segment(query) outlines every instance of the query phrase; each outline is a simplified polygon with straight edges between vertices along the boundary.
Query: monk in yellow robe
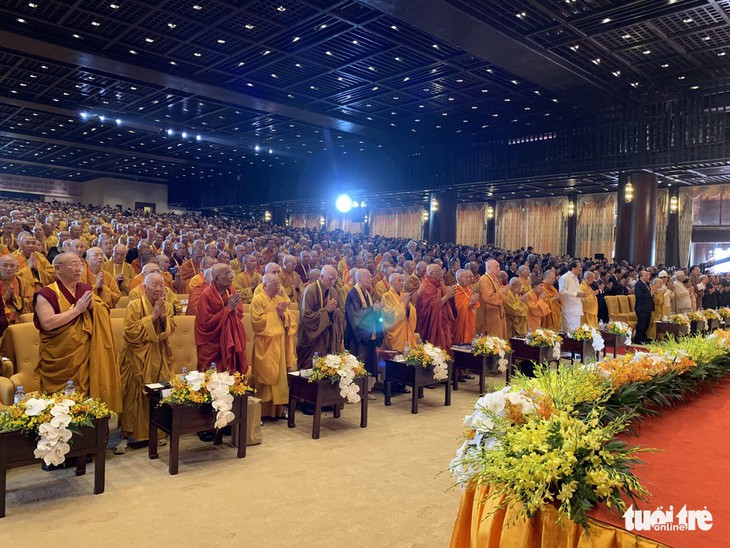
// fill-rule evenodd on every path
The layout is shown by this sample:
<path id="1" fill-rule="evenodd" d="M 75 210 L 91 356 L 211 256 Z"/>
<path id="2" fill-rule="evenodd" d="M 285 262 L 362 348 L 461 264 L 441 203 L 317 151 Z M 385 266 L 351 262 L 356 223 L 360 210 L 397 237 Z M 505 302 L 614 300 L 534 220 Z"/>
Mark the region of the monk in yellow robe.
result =
<path id="1" fill-rule="evenodd" d="M 647 337 L 650 339 L 656 339 L 656 323 L 654 322 L 660 321 L 665 314 L 665 297 L 668 290 L 664 285 L 664 280 L 659 277 L 652 279 L 652 286 L 656 289 L 652 296 L 654 303 L 654 309 L 652 313 L 647 331 Z"/>
<path id="2" fill-rule="evenodd" d="M 205 283 L 205 276 L 204 271 L 211 268 L 217 263 L 217 259 L 211 257 L 206 254 L 201 260 L 201 268 L 199 272 L 194 276 L 190 280 L 188 284 L 189 292 L 192 292 L 196 287 Z"/>
<path id="3" fill-rule="evenodd" d="M 19 249 L 13 253 L 18 262 L 18 274 L 30 283 L 37 290 L 50 284 L 55 280 L 55 272 L 53 267 L 48 261 L 44 255 L 37 251 L 37 242 L 36 238 L 28 233 L 24 233 L 18 241 Z"/>
<path id="4" fill-rule="evenodd" d="M 477 334 L 482 333 L 504 339 L 507 337 L 507 330 L 505 310 L 505 301 L 498 282 L 499 264 L 495 259 L 489 259 L 486 264 L 486 271 L 479 281 L 480 308 L 477 312 L 475 329 Z"/>
<path id="5" fill-rule="evenodd" d="M 175 329 L 174 311 L 171 305 L 165 301 L 166 285 L 160 274 L 149 274 L 145 279 L 143 297 L 130 302 L 127 308 L 124 321 L 124 345 L 121 362 L 121 376 L 123 391 L 123 410 L 121 426 L 123 439 L 133 437 L 135 441 L 144 441 L 149 439 L 149 402 L 145 394 L 144 384 L 170 381 L 173 375 L 172 352 L 169 339 Z M 115 449 L 116 454 L 124 453 L 127 445 L 123 440 Z"/>
<path id="6" fill-rule="evenodd" d="M 339 291 L 341 302 L 346 302 L 348 294 L 352 290 L 354 286 L 355 274 L 358 269 L 357 268 L 353 268 L 349 270 L 348 279 L 351 281 L 345 282 L 343 281 L 342 285 L 339 287 Z"/>
<path id="7" fill-rule="evenodd" d="M 64 389 L 68 381 L 72 381 L 76 390 L 91 397 L 102 399 L 112 411 L 119 413 L 122 409 L 121 398 L 120 371 L 117 364 L 115 343 L 113 339 L 108 307 L 92 292 L 92 287 L 80 282 L 83 271 L 81 259 L 73 253 L 62 253 L 53 260 L 57 281 L 37 292 L 35 298 L 35 310 L 34 323 L 40 332 L 39 361 L 35 372 L 40 376 L 41 391 L 51 393 Z"/>
<path id="8" fill-rule="evenodd" d="M 526 294 L 527 296 L 525 301 L 528 307 L 528 316 L 527 320 L 528 326 L 528 330 L 533 331 L 542 328 L 543 319 L 551 314 L 551 309 L 548 303 L 543 300 L 544 294 L 544 286 L 542 283 L 538 283 Z"/>
<path id="9" fill-rule="evenodd" d="M 112 275 L 108 272 L 103 270 L 103 266 L 105 262 L 105 256 L 103 250 L 99 247 L 92 247 L 86 253 L 86 264 L 82 277 L 82 283 L 92 286 L 94 292 L 110 309 L 115 307 L 121 296 L 117 284 Z"/>
<path id="10" fill-rule="evenodd" d="M 127 296 L 129 293 L 129 284 L 136 274 L 130 264 L 126 262 L 125 258 L 128 250 L 127 246 L 122 244 L 116 244 L 113 249 L 112 258 L 104 263 L 103 269 L 110 274 L 115 280 L 121 295 Z"/>
<path id="11" fill-rule="evenodd" d="M 470 270 L 460 269 L 455 273 L 455 278 L 457 282 L 454 298 L 456 310 L 456 321 L 453 339 L 453 344 L 470 344 L 475 337 L 476 331 L 476 314 L 477 310 L 480 306 L 478 293 L 472 293 L 471 288 L 474 276 Z"/>
<path id="12" fill-rule="evenodd" d="M 562 321 L 562 311 L 561 296 L 557 288 L 553 285 L 555 281 L 555 275 L 554 271 L 550 270 L 543 275 L 543 300 L 550 306 L 551 312 L 543 318 L 542 327 L 549 330 L 558 331 L 561 329 Z"/>
<path id="13" fill-rule="evenodd" d="M 16 258 L 12 255 L 7 254 L 0 256 L 0 296 L 2 300 L 3 310 L 0 311 L 0 318 L 4 317 L 3 324 L 12 325 L 19 322 L 22 314 L 33 312 L 33 298 L 35 290 L 27 281 L 17 275 L 18 266 Z M 7 357 L 14 361 L 14 351 L 9 343 L 9 338 L 4 336 L 4 330 L 0 337 L 0 355 Z"/>
<path id="14" fill-rule="evenodd" d="M 300 291 L 302 280 L 298 273 L 294 270 L 296 266 L 296 258 L 291 255 L 285 255 L 282 261 L 282 268 L 279 276 L 281 283 L 281 289 L 287 296 L 291 302 L 299 303 Z"/>
<path id="15" fill-rule="evenodd" d="M 522 265 L 517 270 L 519 279 L 521 283 L 521 291 L 523 295 L 531 290 L 530 273 L 530 268 L 526 265 Z"/>
<path id="16" fill-rule="evenodd" d="M 403 352 L 406 347 L 413 347 L 417 342 L 415 335 L 417 320 L 417 314 L 415 306 L 410 302 L 411 294 L 404 291 L 406 276 L 398 273 L 392 273 L 389 277 L 390 290 L 383 295 L 382 300 L 383 305 L 382 313 L 384 330 L 383 349 Z"/>
<path id="17" fill-rule="evenodd" d="M 580 291 L 587 295 L 582 300 L 583 314 L 580 322 L 590 325 L 591 327 L 598 328 L 598 306 L 597 295 L 599 291 L 598 289 L 594 290 L 591 286 L 594 279 L 594 273 L 591 271 L 586 271 L 584 275 L 583 280 L 580 285 Z"/>
<path id="18" fill-rule="evenodd" d="M 237 293 L 241 295 L 241 301 L 245 304 L 250 304 L 253 297 L 253 293 L 257 286 L 262 283 L 262 276 L 256 271 L 257 265 L 257 258 L 250 254 L 245 256 L 243 260 L 244 270 L 234 278 L 233 285 Z"/>
<path id="19" fill-rule="evenodd" d="M 186 294 L 190 294 L 190 289 L 189 284 L 191 279 L 202 270 L 201 265 L 201 261 L 204 253 L 202 248 L 196 246 L 192 248 L 190 259 L 186 260 L 179 268 L 177 278 L 179 286 L 177 289 L 179 293 Z"/>
<path id="20" fill-rule="evenodd" d="M 395 272 L 395 268 L 385 265 L 382 270 L 381 268 L 382 275 L 381 279 L 374 284 L 374 288 L 373 297 L 376 302 L 380 302 L 385 294 L 390 290 L 389 277 Z"/>
<path id="21" fill-rule="evenodd" d="M 509 288 L 506 294 L 505 307 L 505 311 L 507 322 L 507 337 L 510 338 L 514 337 L 523 338 L 527 333 L 528 328 L 527 324 L 528 308 L 526 302 L 526 295 L 522 295 L 523 284 L 519 278 L 512 278 L 509 283 Z"/>
<path id="22" fill-rule="evenodd" d="M 254 296 L 251 305 L 251 318 L 254 334 L 253 362 L 252 367 L 256 396 L 262 400 L 262 416 L 279 418 L 284 416 L 284 404 L 288 403 L 289 393 L 288 389 L 287 372 L 298 370 L 295 350 L 296 344 L 297 323 L 295 315 L 289 309 L 289 300 L 281 294 L 281 282 L 278 276 L 268 272 L 263 278 L 263 290 Z"/>

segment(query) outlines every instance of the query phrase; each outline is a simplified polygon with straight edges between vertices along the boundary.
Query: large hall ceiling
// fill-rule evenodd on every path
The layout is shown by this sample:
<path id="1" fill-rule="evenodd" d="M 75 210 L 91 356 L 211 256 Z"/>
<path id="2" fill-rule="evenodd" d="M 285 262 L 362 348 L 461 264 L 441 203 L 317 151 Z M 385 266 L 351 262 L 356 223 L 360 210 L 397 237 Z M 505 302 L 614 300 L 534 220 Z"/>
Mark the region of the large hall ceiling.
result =
<path id="1" fill-rule="evenodd" d="M 730 81 L 730 0 L 276 0 L 223 1 L 219 0 L 0 0 L 0 173 L 80 181 L 111 177 L 171 183 L 187 180 L 234 176 L 252 166 L 292 169 L 324 150 L 343 156 L 455 140 L 488 139 L 520 127 L 524 132 L 570 113 L 619 102 L 640 103 L 648 97 L 685 95 Z M 493 187 L 455 188 L 463 202 L 534 190 L 532 196 L 551 194 L 546 181 L 508 181 Z M 682 180 L 685 184 L 724 182 L 730 175 L 724 165 L 699 164 L 660 170 L 662 181 Z M 556 188 L 600 191 L 614 188 L 617 173 L 585 173 L 550 182 Z M 422 198 L 390 196 L 387 203 L 407 205 Z"/>

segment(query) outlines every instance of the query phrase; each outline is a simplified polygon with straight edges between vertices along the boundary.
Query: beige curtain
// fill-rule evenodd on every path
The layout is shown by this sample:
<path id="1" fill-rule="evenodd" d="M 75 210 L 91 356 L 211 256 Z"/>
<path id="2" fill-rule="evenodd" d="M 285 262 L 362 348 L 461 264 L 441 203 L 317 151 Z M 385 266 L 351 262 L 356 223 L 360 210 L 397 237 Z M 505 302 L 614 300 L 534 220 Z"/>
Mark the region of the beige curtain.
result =
<path id="1" fill-rule="evenodd" d="M 295 214 L 290 215 L 290 226 L 293 228 L 320 228 L 320 219 L 319 215 Z"/>
<path id="2" fill-rule="evenodd" d="M 423 237 L 423 213 L 426 211 L 422 208 L 395 208 L 387 210 L 381 210 L 373 213 L 370 226 L 370 234 L 384 237 L 395 238 L 409 238 L 420 241 Z"/>
<path id="3" fill-rule="evenodd" d="M 666 260 L 666 237 L 668 217 L 669 193 L 669 189 L 658 189 L 657 196 L 655 244 L 655 248 L 654 265 L 664 264 Z"/>
<path id="4" fill-rule="evenodd" d="M 578 257 L 591 257 L 600 252 L 609 260 L 613 258 L 615 245 L 615 238 L 614 234 L 616 195 L 612 193 L 607 195 L 598 194 L 579 196 L 577 202 L 576 213 L 577 217 L 576 224 L 576 253 Z"/>
<path id="5" fill-rule="evenodd" d="M 486 230 L 486 204 L 471 203 L 469 204 L 459 204 L 457 208 L 456 219 L 456 243 L 464 245 L 482 245 L 486 244 L 487 231 Z"/>
<path id="6" fill-rule="evenodd" d="M 679 258 L 681 267 L 688 266 L 689 261 L 693 221 L 693 193 L 698 197 L 701 195 L 701 191 L 698 192 L 699 189 L 686 189 L 684 188 L 680 190 L 679 199 L 679 239 Z"/>
<path id="7" fill-rule="evenodd" d="M 345 218 L 340 218 L 336 217 L 328 220 L 327 225 L 329 231 L 340 229 L 344 231 L 349 233 L 358 234 L 363 233 L 363 228 L 364 223 L 353 222 L 349 219 Z"/>
<path id="8" fill-rule="evenodd" d="M 566 249 L 567 229 L 567 206 L 568 200 L 564 197 L 527 200 L 517 200 L 497 203 L 495 214 L 495 235 L 496 245 L 505 249 L 513 250 L 523 247 L 532 246 L 537 253 L 550 253 L 558 255 L 564 255 Z"/>

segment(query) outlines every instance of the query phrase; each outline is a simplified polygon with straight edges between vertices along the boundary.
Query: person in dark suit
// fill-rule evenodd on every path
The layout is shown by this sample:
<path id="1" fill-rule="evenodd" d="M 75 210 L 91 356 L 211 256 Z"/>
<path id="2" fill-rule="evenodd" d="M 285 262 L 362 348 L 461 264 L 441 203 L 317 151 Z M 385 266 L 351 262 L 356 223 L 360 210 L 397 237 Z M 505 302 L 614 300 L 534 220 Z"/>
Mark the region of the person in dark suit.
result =
<path id="1" fill-rule="evenodd" d="M 634 288 L 635 296 L 635 312 L 637 316 L 636 332 L 634 341 L 638 344 L 643 344 L 648 341 L 646 333 L 649 326 L 652 313 L 654 311 L 653 290 L 649 285 L 649 281 L 650 275 L 648 271 L 642 270 L 636 283 Z"/>

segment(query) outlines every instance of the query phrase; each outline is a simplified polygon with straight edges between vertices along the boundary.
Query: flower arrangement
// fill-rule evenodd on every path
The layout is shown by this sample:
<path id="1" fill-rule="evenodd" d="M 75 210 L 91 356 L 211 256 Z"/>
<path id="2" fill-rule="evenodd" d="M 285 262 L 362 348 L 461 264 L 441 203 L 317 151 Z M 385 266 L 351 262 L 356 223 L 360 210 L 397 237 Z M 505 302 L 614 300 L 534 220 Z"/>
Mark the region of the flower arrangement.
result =
<path id="1" fill-rule="evenodd" d="M 730 317 L 730 307 L 723 307 L 719 309 L 719 313 L 722 318 L 725 319 L 729 319 Z"/>
<path id="2" fill-rule="evenodd" d="M 603 338 L 598 330 L 587 324 L 583 324 L 573 333 L 571 338 L 580 341 L 590 340 L 595 351 L 600 352 L 605 346 Z"/>
<path id="3" fill-rule="evenodd" d="M 53 394 L 28 398 L 10 407 L 0 414 L 0 432 L 9 432 L 18 431 L 28 434 L 35 433 L 39 437 L 34 456 L 41 459 L 48 465 L 61 465 L 65 460 L 65 456 L 70 450 L 69 442 L 74 432 L 78 432 L 81 427 L 92 425 L 93 420 L 113 415 L 103 402 L 79 394 L 67 395 L 63 392 Z"/>
<path id="4" fill-rule="evenodd" d="M 603 375 L 610 380 L 615 388 L 634 383 L 646 382 L 659 375 L 674 371 L 680 374 L 698 365 L 684 353 L 678 353 L 674 355 L 667 353 L 663 354 L 639 352 L 635 354 L 628 354 L 624 356 L 599 362 L 598 366 Z"/>
<path id="5" fill-rule="evenodd" d="M 517 511 L 515 518 L 530 518 L 545 505 L 554 501 L 558 504 L 559 519 L 569 518 L 587 528 L 587 510 L 602 501 L 622 513 L 625 509 L 622 493 L 632 499 L 645 497 L 648 493 L 631 471 L 631 467 L 639 463 L 637 455 L 640 450 L 613 438 L 626 428 L 628 419 L 619 419 L 601 426 L 599 410 L 593 410 L 586 420 L 564 410 L 556 410 L 545 418 L 536 413 L 528 413 L 523 424 L 504 427 L 504 431 L 490 447 L 478 452 L 467 453 L 460 462 L 462 469 L 475 472 L 470 476 L 473 482 L 490 485 L 489 498 L 504 497 L 499 507 L 509 506 Z"/>
<path id="6" fill-rule="evenodd" d="M 730 330 L 726 330 L 718 329 L 713 332 L 708 338 L 709 339 L 717 340 L 721 344 L 730 347 Z"/>
<path id="7" fill-rule="evenodd" d="M 404 355 L 405 361 L 408 365 L 419 366 L 426 368 L 432 365 L 434 366 L 434 373 L 433 378 L 437 381 L 448 379 L 448 370 L 447 365 L 450 358 L 445 351 L 438 347 L 427 342 L 416 345 L 408 350 Z"/>
<path id="8" fill-rule="evenodd" d="M 610 333 L 625 337 L 627 340 L 627 344 L 630 344 L 630 338 L 632 334 L 632 329 L 627 323 L 618 321 L 611 321 L 606 327 L 606 331 Z"/>
<path id="9" fill-rule="evenodd" d="M 703 314 L 706 320 L 721 320 L 722 318 L 721 314 L 716 310 L 714 309 L 703 309 Z"/>
<path id="10" fill-rule="evenodd" d="M 562 341 L 562 337 L 554 331 L 547 329 L 537 329 L 537 330 L 528 332 L 525 339 L 527 344 L 534 347 L 545 346 L 552 346 L 559 345 Z"/>
<path id="11" fill-rule="evenodd" d="M 231 374 L 227 371 L 219 372 L 212 368 L 204 372 L 192 371 L 183 377 L 173 378 L 170 382 L 172 392 L 160 402 L 175 405 L 185 405 L 192 406 L 210 403 L 216 412 L 215 428 L 222 428 L 229 424 L 235 417 L 231 410 L 234 396 L 244 395 L 254 390 L 247 384 L 244 376 L 239 373 Z"/>
<path id="12" fill-rule="evenodd" d="M 499 356 L 499 372 L 505 372 L 508 362 L 504 355 L 512 351 L 509 342 L 495 336 L 482 336 L 474 339 L 471 344 L 472 348 L 472 353 L 476 356 L 489 356 L 494 355 Z"/>
<path id="13" fill-rule="evenodd" d="M 360 387 L 354 383 L 355 379 L 364 377 L 368 374 L 363 364 L 354 356 L 346 351 L 340 354 L 331 354 L 319 357 L 313 362 L 313 370 L 308 382 L 313 382 L 316 380 L 330 380 L 332 383 L 339 382 L 340 395 L 345 398 L 351 403 L 355 403 L 359 402 L 361 398 L 359 394 Z"/>
<path id="14" fill-rule="evenodd" d="M 684 314 L 674 314 L 669 317 L 669 323 L 674 325 L 678 325 L 689 326 L 690 322 L 688 315 Z"/>

